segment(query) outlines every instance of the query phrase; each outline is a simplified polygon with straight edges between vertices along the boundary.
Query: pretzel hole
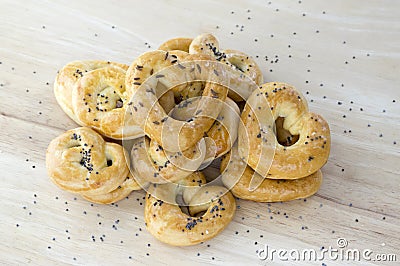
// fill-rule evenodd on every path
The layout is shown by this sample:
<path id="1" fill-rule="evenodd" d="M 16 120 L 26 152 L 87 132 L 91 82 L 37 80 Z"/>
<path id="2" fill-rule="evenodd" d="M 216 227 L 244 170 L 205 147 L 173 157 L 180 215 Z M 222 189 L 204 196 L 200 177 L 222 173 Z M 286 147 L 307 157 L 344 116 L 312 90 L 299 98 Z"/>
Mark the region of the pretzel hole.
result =
<path id="1" fill-rule="evenodd" d="M 287 130 L 283 127 L 285 117 L 278 117 L 275 122 L 275 125 L 276 131 L 275 131 L 278 143 L 283 146 L 285 146 L 285 147 L 294 145 L 298 140 L 299 139 L 299 135 L 293 135 Z"/>
<path id="2" fill-rule="evenodd" d="M 244 60 L 237 57 L 231 57 L 227 59 L 229 63 L 233 65 L 235 68 L 236 69 L 244 73 L 247 69 L 247 67 L 243 61 Z"/>
<path id="3" fill-rule="evenodd" d="M 187 82 L 176 86 L 172 89 L 180 93 L 175 93 L 175 104 L 178 105 L 183 101 L 187 100 L 191 98 L 202 96 L 206 83 L 201 81 L 193 81 L 191 82 Z"/>
<path id="4" fill-rule="evenodd" d="M 200 217 L 204 215 L 207 211 L 208 210 L 201 211 L 197 213 L 190 213 L 189 208 L 185 202 L 183 198 L 183 194 L 182 193 L 178 193 L 176 196 L 176 200 L 175 200 L 182 212 L 189 216 L 194 217 Z"/>
<path id="5" fill-rule="evenodd" d="M 122 108 L 124 104 L 123 100 L 122 100 L 117 92 L 117 89 L 112 86 L 106 86 L 97 93 L 96 105 L 96 109 L 101 112 L 105 112 L 110 111 L 113 109 Z"/>
<path id="6" fill-rule="evenodd" d="M 107 165 L 108 167 L 112 166 L 112 160 L 108 159 L 110 160 L 107 160 Z"/>
<path id="7" fill-rule="evenodd" d="M 122 108 L 123 106 L 123 101 L 120 99 L 119 98 L 116 102 L 116 107 L 114 108 Z"/>
<path id="8" fill-rule="evenodd" d="M 204 210 L 206 211 L 204 211 L 199 212 L 191 215 L 194 217 L 201 217 L 208 211 Z"/>
<path id="9" fill-rule="evenodd" d="M 182 193 L 178 193 L 175 200 L 182 212 L 185 213 L 185 214 L 190 216 L 188 205 L 187 207 L 186 205 L 183 198 L 183 194 Z"/>

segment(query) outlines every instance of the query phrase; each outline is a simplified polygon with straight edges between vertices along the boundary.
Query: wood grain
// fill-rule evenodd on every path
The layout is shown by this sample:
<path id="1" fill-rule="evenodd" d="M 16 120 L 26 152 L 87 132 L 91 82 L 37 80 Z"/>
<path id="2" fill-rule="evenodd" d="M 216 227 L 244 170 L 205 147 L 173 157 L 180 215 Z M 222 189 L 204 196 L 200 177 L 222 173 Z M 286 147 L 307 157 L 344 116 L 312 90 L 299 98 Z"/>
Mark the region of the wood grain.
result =
<path id="1" fill-rule="evenodd" d="M 120 265 L 133 263 L 145 265 L 222 264 L 266 264 L 271 262 L 258 259 L 256 252 L 267 244 L 270 248 L 301 249 L 336 247 L 336 240 L 341 236 L 349 242 L 348 248 L 370 249 L 377 253 L 393 253 L 400 260 L 400 93 L 399 63 L 400 57 L 400 3 L 396 1 L 352 1 L 338 0 L 327 2 L 313 0 L 295 1 L 171 1 L 114 1 L 110 0 L 88 1 L 21 1 L 1 0 L 0 19 L 0 125 L 1 129 L 0 148 L 1 195 L 0 228 L 0 263 L 7 265 L 33 264 Z M 176 248 L 159 243 L 146 231 L 143 219 L 143 192 L 133 192 L 129 198 L 111 206 L 92 205 L 81 198 L 58 189 L 48 178 L 45 169 L 45 151 L 50 140 L 66 130 L 77 126 L 59 109 L 52 91 L 52 86 L 57 70 L 70 61 L 80 59 L 105 59 L 128 64 L 141 53 L 154 49 L 165 40 L 177 36 L 191 37 L 204 32 L 212 32 L 220 39 L 221 47 L 241 50 L 255 57 L 263 71 L 265 81 L 284 81 L 299 88 L 309 101 L 310 109 L 324 116 L 330 124 L 332 135 L 332 146 L 330 159 L 323 169 L 324 181 L 319 193 L 305 201 L 301 200 L 286 203 L 264 204 L 239 200 L 236 218 L 221 235 L 210 241 L 194 247 Z M 340 265 L 353 263 L 327 260 L 312 262 L 288 262 L 294 265 Z M 363 261 L 362 265 L 377 265 L 382 262 Z M 274 264 L 288 264 L 277 259 Z"/>

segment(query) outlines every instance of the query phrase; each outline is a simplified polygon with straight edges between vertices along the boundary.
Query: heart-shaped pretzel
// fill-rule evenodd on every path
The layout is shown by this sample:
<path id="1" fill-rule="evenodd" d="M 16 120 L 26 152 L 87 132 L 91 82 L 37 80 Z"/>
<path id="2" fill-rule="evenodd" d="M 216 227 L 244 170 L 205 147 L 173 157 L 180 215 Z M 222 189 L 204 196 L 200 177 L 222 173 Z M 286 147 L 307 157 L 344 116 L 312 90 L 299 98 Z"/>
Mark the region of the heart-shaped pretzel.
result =
<path id="1" fill-rule="evenodd" d="M 272 82 L 264 84 L 250 96 L 241 115 L 243 126 L 239 126 L 238 142 L 239 152 L 243 160 L 247 161 L 248 165 L 264 177 L 280 179 L 295 179 L 304 177 L 314 173 L 324 165 L 329 157 L 330 147 L 330 134 L 329 125 L 322 116 L 309 112 L 307 103 L 302 94 L 289 84 L 277 82 Z M 275 121 L 280 122 L 277 131 L 278 136 L 282 130 L 289 134 L 284 143 L 280 143 L 274 133 Z"/>
<path id="2" fill-rule="evenodd" d="M 272 178 L 277 178 L 269 175 L 268 178 L 263 178 L 250 167 L 244 164 L 239 155 L 237 145 L 235 145 L 228 154 L 223 157 L 220 170 L 222 175 L 222 181 L 227 188 L 238 198 L 260 202 L 280 202 L 309 197 L 317 192 L 321 185 L 322 181 L 322 174 L 320 170 L 305 177 L 293 180 L 277 179 L 270 179 Z M 264 180 L 253 191 L 249 190 L 252 178 Z"/>
<path id="3" fill-rule="evenodd" d="M 69 63 L 62 68 L 58 73 L 55 80 L 54 85 L 54 93 L 57 101 L 60 106 L 66 114 L 78 124 L 83 125 L 76 117 L 73 110 L 72 103 L 72 96 L 73 90 L 79 80 L 88 73 L 94 70 L 102 68 L 114 68 L 119 70 L 126 71 L 130 67 L 124 64 L 106 61 L 92 60 L 87 60 L 85 61 L 74 61 Z"/>
<path id="4" fill-rule="evenodd" d="M 146 196 L 145 211 L 145 221 L 148 231 L 159 240 L 165 243 L 176 246 L 185 246 L 194 245 L 215 237 L 219 233 L 228 225 L 233 218 L 236 208 L 235 200 L 231 193 L 224 187 L 216 186 L 200 186 L 206 182 L 202 173 L 196 172 L 180 181 L 178 185 L 172 183 L 153 186 Z M 184 205 L 188 206 L 190 216 L 182 211 L 176 199 L 179 193 L 183 194 Z M 191 189 L 192 185 L 196 188 Z"/>
<path id="5" fill-rule="evenodd" d="M 128 175 L 129 170 L 125 158 L 126 155 L 123 146 L 113 143 L 105 142 L 101 136 L 93 130 L 85 127 L 81 127 L 67 131 L 51 141 L 46 152 L 46 167 L 50 178 L 56 185 L 65 190 L 76 193 L 85 193 L 85 195 L 97 195 L 109 193 L 114 190 L 121 184 L 122 184 Z"/>
<path id="6" fill-rule="evenodd" d="M 193 39 L 189 47 L 189 53 L 194 54 L 206 54 L 227 65 L 232 69 L 230 77 L 230 88 L 234 88 L 229 91 L 229 97 L 236 101 L 246 100 L 257 86 L 263 83 L 263 75 L 258 65 L 251 57 L 244 53 L 236 50 L 220 50 L 217 38 L 211 34 L 205 33 L 207 34 L 202 34 Z"/>
<path id="7" fill-rule="evenodd" d="M 227 87 L 217 82 L 207 82 L 211 79 L 223 80 L 225 72 L 221 64 L 204 55 L 190 55 L 182 51 L 175 51 L 167 52 L 159 50 L 143 54 L 136 59 L 130 67 L 127 73 L 126 81 L 127 87 L 132 90 L 131 109 L 144 131 L 150 138 L 154 139 L 166 150 L 173 152 L 183 151 L 192 147 L 203 137 L 204 132 L 208 131 L 221 111 L 228 92 Z M 207 81 L 200 100 L 195 114 L 189 121 L 181 121 L 171 118 L 158 101 L 159 98 L 177 85 L 184 84 L 197 79 Z M 165 88 L 160 88 L 160 83 Z"/>

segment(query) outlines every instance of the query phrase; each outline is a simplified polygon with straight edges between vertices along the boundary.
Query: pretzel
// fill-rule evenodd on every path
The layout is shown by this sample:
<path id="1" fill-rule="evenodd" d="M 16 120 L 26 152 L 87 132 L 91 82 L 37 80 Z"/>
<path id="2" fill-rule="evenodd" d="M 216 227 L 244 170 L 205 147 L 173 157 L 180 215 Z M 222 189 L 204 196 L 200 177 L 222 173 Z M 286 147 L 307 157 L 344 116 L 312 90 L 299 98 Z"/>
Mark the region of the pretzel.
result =
<path id="1" fill-rule="evenodd" d="M 141 189 L 141 187 L 136 181 L 133 177 L 131 173 L 129 171 L 129 175 L 126 178 L 124 182 L 115 189 L 105 194 L 93 195 L 82 193 L 81 192 L 82 197 L 89 201 L 94 203 L 105 204 L 109 204 L 114 203 L 121 200 L 129 195 L 132 191 Z"/>
<path id="2" fill-rule="evenodd" d="M 270 82 L 262 85 L 259 90 L 254 91 L 245 106 L 241 116 L 244 125 L 239 127 L 238 140 L 239 153 L 243 159 L 247 160 L 248 165 L 264 177 L 280 179 L 295 179 L 304 177 L 314 173 L 324 165 L 328 158 L 330 150 L 330 133 L 329 126 L 322 116 L 309 112 L 306 101 L 299 91 L 287 84 L 278 82 Z M 279 143 L 272 129 L 274 128 L 276 120 L 280 121 L 278 131 L 288 131 L 289 138 L 283 143 Z M 282 118 L 285 118 L 282 124 Z"/>
<path id="3" fill-rule="evenodd" d="M 269 175 L 267 179 L 262 177 L 250 167 L 244 164 L 239 155 L 237 145 L 235 145 L 230 152 L 223 157 L 220 169 L 222 176 L 222 181 L 226 187 L 230 188 L 231 192 L 238 198 L 260 202 L 280 202 L 309 197 L 317 192 L 321 185 L 322 181 L 322 174 L 320 170 L 305 177 L 293 180 L 273 179 L 270 178 L 277 178 Z M 254 178 L 263 180 L 257 188 L 251 191 L 250 189 L 251 180 Z"/>
<path id="4" fill-rule="evenodd" d="M 153 236 L 162 242 L 176 246 L 188 246 L 197 244 L 213 238 L 223 230 L 230 222 L 233 218 L 236 208 L 235 200 L 231 193 L 224 187 L 216 186 L 199 186 L 206 181 L 202 173 L 196 172 L 183 180 L 177 185 L 172 183 L 154 186 L 149 192 L 146 197 L 145 208 L 145 221 L 147 229 Z M 176 201 L 176 196 L 181 193 L 183 194 L 184 205 L 188 206 L 190 215 L 184 214 Z M 192 190 L 191 186 L 196 186 Z"/>
<path id="5" fill-rule="evenodd" d="M 76 117 L 73 111 L 72 104 L 72 92 L 76 84 L 81 78 L 91 71 L 97 69 L 102 68 L 109 67 L 126 71 L 129 66 L 113 62 L 106 61 L 90 60 L 85 61 L 74 61 L 69 63 L 62 68 L 58 73 L 55 80 L 54 85 L 54 93 L 57 101 L 60 106 L 67 115 L 78 124 L 83 125 Z"/>
<path id="6" fill-rule="evenodd" d="M 168 40 L 160 45 L 158 49 L 158 50 L 169 51 L 176 50 L 180 50 L 185 52 L 189 52 L 189 47 L 193 39 L 191 38 L 187 38 L 177 37 L 179 38 L 175 38 Z"/>
<path id="7" fill-rule="evenodd" d="M 83 125 L 93 128 L 105 136 L 116 139 L 128 139 L 143 136 L 143 132 L 140 127 L 136 124 L 130 112 L 127 112 L 127 106 L 131 95 L 125 89 L 125 70 L 118 68 L 104 67 L 86 73 L 77 83 L 72 94 L 72 100 L 73 110 L 76 117 Z"/>
<path id="8" fill-rule="evenodd" d="M 163 183 L 178 181 L 188 176 L 199 168 L 203 162 L 206 154 L 206 147 L 204 141 L 199 143 L 184 151 L 180 152 L 165 152 L 162 146 L 156 141 L 147 137 L 134 139 L 131 153 L 132 169 L 140 185 L 150 182 L 162 184 Z"/>
<path id="9" fill-rule="evenodd" d="M 129 169 L 125 160 L 126 155 L 123 147 L 115 143 L 105 142 L 100 135 L 90 128 L 81 127 L 75 129 L 69 130 L 52 140 L 47 148 L 46 157 L 46 166 L 49 177 L 59 187 L 70 192 L 79 193 L 85 193 L 85 195 L 99 195 L 108 193 L 114 190 L 121 184 L 122 184 L 128 175 Z"/>
<path id="10" fill-rule="evenodd" d="M 207 34 L 202 34 L 193 39 L 189 48 L 189 53 L 194 54 L 206 54 L 212 56 L 217 60 L 229 66 L 233 69 L 230 79 L 230 87 L 235 89 L 229 91 L 229 97 L 236 101 L 246 100 L 257 86 L 263 84 L 263 76 L 261 71 L 256 62 L 251 57 L 244 53 L 236 50 L 220 50 L 218 41 L 214 35 L 205 33 Z"/>
<path id="11" fill-rule="evenodd" d="M 208 162 L 220 157 L 228 152 L 237 138 L 237 133 L 239 122 L 239 118 L 240 112 L 239 108 L 235 102 L 229 98 L 226 98 L 223 108 L 213 125 L 204 135 L 206 138 L 206 153 L 203 164 L 209 163 Z M 191 117 L 195 112 L 200 98 L 194 97 L 183 101 L 174 108 L 169 115 L 178 120 L 185 120 Z"/>
<path id="12" fill-rule="evenodd" d="M 217 81 L 223 82 L 225 73 L 222 65 L 217 62 L 212 62 L 210 56 L 200 55 L 190 55 L 182 51 L 175 51 L 167 52 L 159 50 L 145 53 L 135 60 L 128 70 L 126 80 L 126 84 L 134 96 L 131 100 L 131 109 L 138 122 L 144 131 L 150 138 L 155 140 L 166 150 L 173 152 L 182 151 L 194 146 L 203 136 L 204 132 L 208 131 L 222 109 L 228 90 L 226 86 L 221 85 Z M 198 105 L 198 108 L 193 117 L 187 121 L 181 121 L 171 118 L 160 104 L 157 99 L 177 85 L 193 80 L 205 80 L 218 80 L 215 82 L 207 82 Z M 159 87 L 160 83 L 164 85 L 164 89 Z"/>

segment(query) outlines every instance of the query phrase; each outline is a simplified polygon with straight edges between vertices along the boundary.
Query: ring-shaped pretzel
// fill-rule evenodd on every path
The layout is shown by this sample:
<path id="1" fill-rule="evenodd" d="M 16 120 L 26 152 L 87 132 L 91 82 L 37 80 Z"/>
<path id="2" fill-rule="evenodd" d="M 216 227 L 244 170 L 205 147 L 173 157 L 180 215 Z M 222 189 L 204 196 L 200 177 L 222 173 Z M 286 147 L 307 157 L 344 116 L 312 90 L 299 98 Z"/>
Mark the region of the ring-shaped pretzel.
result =
<path id="1" fill-rule="evenodd" d="M 165 243 L 176 246 L 186 246 L 198 244 L 214 237 L 222 231 L 230 222 L 233 218 L 235 213 L 236 207 L 235 199 L 232 195 L 226 188 L 218 186 L 204 186 L 200 187 L 202 183 L 205 183 L 205 177 L 200 173 L 196 172 L 179 182 L 180 186 L 173 184 L 168 184 L 158 185 L 154 187 L 148 193 L 146 197 L 145 210 L 145 220 L 148 231 L 159 240 Z M 184 205 L 188 206 L 190 215 L 183 212 L 176 201 L 176 198 L 179 193 L 183 193 Z M 191 185 L 197 187 L 195 190 L 190 189 Z M 187 189 L 191 193 L 184 193 Z"/>

